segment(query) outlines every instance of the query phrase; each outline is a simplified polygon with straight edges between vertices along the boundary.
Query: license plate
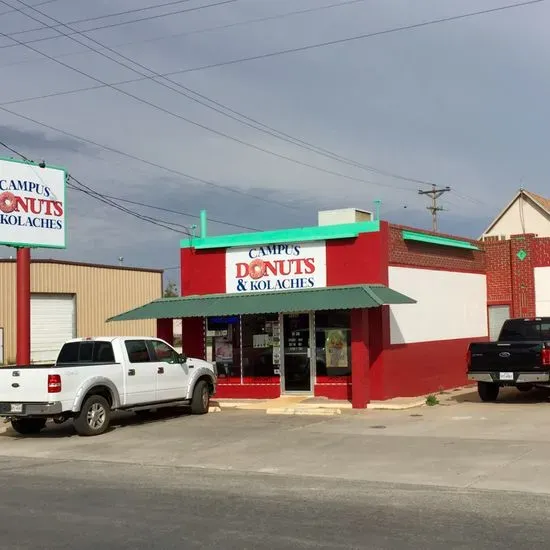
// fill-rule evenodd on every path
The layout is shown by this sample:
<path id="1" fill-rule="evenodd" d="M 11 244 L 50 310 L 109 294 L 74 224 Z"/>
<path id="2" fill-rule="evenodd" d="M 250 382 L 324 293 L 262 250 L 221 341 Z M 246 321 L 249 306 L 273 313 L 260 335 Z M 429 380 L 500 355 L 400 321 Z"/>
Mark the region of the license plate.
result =
<path id="1" fill-rule="evenodd" d="M 514 373 L 512 372 L 500 372 L 500 380 L 507 381 L 514 380 Z"/>
<path id="2" fill-rule="evenodd" d="M 10 412 L 15 413 L 22 413 L 23 411 L 23 405 L 21 404 L 11 404 L 10 408 Z"/>

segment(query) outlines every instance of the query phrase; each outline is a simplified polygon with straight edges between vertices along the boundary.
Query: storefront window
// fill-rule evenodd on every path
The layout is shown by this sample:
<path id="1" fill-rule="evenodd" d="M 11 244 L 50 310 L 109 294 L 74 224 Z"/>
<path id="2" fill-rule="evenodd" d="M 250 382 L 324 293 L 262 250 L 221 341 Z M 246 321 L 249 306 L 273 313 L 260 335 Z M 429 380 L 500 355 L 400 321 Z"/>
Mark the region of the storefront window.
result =
<path id="1" fill-rule="evenodd" d="M 216 363 L 218 371 L 220 383 L 235 382 L 241 383 L 241 360 L 240 337 L 240 316 L 231 316 L 229 317 L 211 317 L 207 319 L 207 342 L 210 348 L 211 360 Z"/>
<path id="2" fill-rule="evenodd" d="M 280 331 L 278 314 L 266 314 L 264 315 L 242 315 L 242 361 L 244 382 L 280 383 Z"/>
<path id="3" fill-rule="evenodd" d="M 322 382 L 328 378 L 336 377 L 351 376 L 351 315 L 349 311 L 342 311 L 335 310 L 331 311 L 315 312 L 316 352 L 317 379 Z"/>

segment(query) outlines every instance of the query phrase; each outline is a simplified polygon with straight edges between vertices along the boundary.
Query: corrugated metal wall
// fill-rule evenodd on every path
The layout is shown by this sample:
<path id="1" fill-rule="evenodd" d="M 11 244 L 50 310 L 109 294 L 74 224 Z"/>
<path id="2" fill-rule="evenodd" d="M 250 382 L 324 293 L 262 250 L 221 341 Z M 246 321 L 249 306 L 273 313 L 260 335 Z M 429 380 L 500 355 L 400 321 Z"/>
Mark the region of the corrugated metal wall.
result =
<path id="1" fill-rule="evenodd" d="M 106 319 L 114 315 L 139 306 L 162 296 L 162 273 L 133 270 L 114 267 L 92 266 L 73 264 L 32 262 L 31 267 L 31 293 L 76 294 L 77 336 L 122 335 L 132 336 L 137 335 L 156 336 L 156 320 L 134 321 L 106 323 Z M 4 360 L 6 364 L 15 362 L 16 350 L 16 266 L 15 262 L 0 261 L 0 327 L 4 327 Z"/>

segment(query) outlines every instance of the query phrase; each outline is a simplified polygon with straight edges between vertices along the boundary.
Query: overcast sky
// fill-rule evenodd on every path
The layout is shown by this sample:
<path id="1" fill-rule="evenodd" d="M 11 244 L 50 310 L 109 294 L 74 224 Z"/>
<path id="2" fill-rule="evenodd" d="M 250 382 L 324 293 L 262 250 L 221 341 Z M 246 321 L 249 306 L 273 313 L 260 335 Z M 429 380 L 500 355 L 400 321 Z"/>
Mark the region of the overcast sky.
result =
<path id="1" fill-rule="evenodd" d="M 0 140 L 33 159 L 64 166 L 82 182 L 98 192 L 196 215 L 205 207 L 211 219 L 260 230 L 316 224 L 318 209 L 356 207 L 372 210 L 376 199 L 382 200 L 382 218 L 423 228 L 432 227 L 426 198 L 417 194 L 425 185 L 385 175 L 367 168 L 453 188 L 442 203 L 448 210 L 440 216 L 440 231 L 476 238 L 520 186 L 547 196 L 549 53 L 550 2 L 303 51 L 175 74 L 169 89 L 147 78 L 116 86 L 149 104 L 102 85 L 138 79 L 153 72 L 164 74 L 384 30 L 503 5 L 515 0 L 235 0 L 179 0 L 162 7 L 107 17 L 120 12 L 168 4 L 168 0 L 39 0 L 23 1 L 73 29 L 58 27 L 63 34 L 91 29 L 87 37 L 73 33 L 73 38 L 123 63 L 125 67 L 66 37 L 35 41 L 60 35 L 54 30 L 29 30 L 56 22 L 14 0 L 6 0 L 0 4 L 0 33 L 9 34 L 29 48 L 0 36 L 0 107 L 98 144 L 93 145 L 0 110 Z M 121 255 L 127 265 L 167 268 L 178 266 L 180 233 L 139 220 L 72 189 L 68 194 L 69 245 L 63 252 L 35 251 L 35 256 L 116 264 Z M 124 203 L 125 207 L 155 218 L 191 227 L 198 219 Z M 189 99 L 190 90 L 218 103 L 214 107 L 255 125 L 263 123 L 263 133 Z M 210 222 L 210 234 L 241 232 L 246 229 Z M 97 89 L 27 101 L 19 100 L 90 87 Z M 73 70 L 39 54 L 30 47 L 78 70 Z M 114 54 L 112 50 L 140 63 L 141 68 Z M 123 156 L 100 146 L 121 151 L 146 162 Z M 320 155 L 308 150 L 312 145 L 329 152 Z M 353 161 L 342 162 L 327 157 L 332 153 Z M 177 269 L 167 271 L 169 278 L 178 279 Z M 273 130 L 286 134 L 283 140 L 273 136 Z M 10 249 L 0 249 L 3 257 L 10 256 Z M 0 157 L 11 154 L 0 147 Z"/>

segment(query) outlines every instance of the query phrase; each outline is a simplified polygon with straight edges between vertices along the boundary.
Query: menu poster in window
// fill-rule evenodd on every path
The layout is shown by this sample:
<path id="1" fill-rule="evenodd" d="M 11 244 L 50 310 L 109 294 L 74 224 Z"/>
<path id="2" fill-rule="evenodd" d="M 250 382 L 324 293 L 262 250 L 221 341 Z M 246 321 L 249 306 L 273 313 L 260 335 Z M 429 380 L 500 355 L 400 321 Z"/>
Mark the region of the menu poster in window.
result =
<path id="1" fill-rule="evenodd" d="M 288 353 L 307 353 L 308 349 L 308 343 L 306 339 L 306 335 L 304 331 L 296 330 L 285 334 L 286 344 L 285 342 L 285 347 Z"/>
<path id="2" fill-rule="evenodd" d="M 347 368 L 348 364 L 347 343 L 345 333 L 340 330 L 325 330 L 326 338 L 326 363 L 328 368 Z"/>

